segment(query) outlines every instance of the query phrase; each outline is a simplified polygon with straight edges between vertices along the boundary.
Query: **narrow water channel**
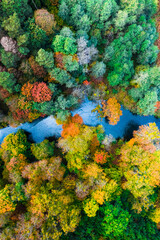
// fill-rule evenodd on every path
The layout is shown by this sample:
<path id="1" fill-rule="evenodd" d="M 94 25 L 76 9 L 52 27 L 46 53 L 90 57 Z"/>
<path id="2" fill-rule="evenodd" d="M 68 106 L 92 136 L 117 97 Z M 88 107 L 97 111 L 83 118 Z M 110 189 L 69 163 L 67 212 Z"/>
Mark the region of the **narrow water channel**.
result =
<path id="1" fill-rule="evenodd" d="M 80 107 L 72 112 L 73 115 L 77 114 L 76 113 L 80 115 L 83 119 L 84 124 L 92 126 L 102 125 L 104 128 L 106 135 L 107 135 L 111 134 L 114 138 L 125 137 L 127 140 L 131 138 L 133 130 L 137 130 L 140 125 L 144 125 L 154 121 L 159 128 L 160 130 L 160 119 L 158 119 L 152 116 L 143 116 L 133 115 L 129 110 L 125 110 L 122 106 L 122 109 L 121 107 L 123 114 L 120 118 L 120 120 L 117 125 L 109 125 L 106 119 L 105 118 L 101 120 L 97 118 L 97 114 L 91 111 L 96 107 L 97 103 L 90 101 L 87 98 L 81 105 Z M 62 129 L 62 125 L 57 125 L 56 121 L 55 121 L 54 117 L 50 116 L 43 119 L 37 120 L 31 123 L 25 123 L 16 128 L 11 127 L 7 127 L 2 129 L 0 129 L 0 144 L 6 136 L 11 133 L 15 132 L 19 129 L 23 129 L 30 133 L 30 138 L 35 142 L 40 142 L 44 140 L 46 138 L 54 136 L 58 138 L 61 134 Z"/>

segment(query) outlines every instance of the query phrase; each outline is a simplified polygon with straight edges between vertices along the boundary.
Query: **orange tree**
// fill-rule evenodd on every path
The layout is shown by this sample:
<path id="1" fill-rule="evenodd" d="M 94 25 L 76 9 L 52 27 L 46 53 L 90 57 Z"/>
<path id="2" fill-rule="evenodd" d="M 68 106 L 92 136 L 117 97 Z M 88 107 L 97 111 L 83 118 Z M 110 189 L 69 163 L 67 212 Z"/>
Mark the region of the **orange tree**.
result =
<path id="1" fill-rule="evenodd" d="M 101 118 L 107 117 L 109 121 L 109 124 L 114 125 L 116 125 L 120 119 L 120 117 L 122 114 L 121 107 L 119 103 L 117 101 L 115 97 L 112 97 L 108 99 L 107 102 L 103 101 L 101 102 L 102 106 L 98 105 L 93 111 L 97 111 Z"/>

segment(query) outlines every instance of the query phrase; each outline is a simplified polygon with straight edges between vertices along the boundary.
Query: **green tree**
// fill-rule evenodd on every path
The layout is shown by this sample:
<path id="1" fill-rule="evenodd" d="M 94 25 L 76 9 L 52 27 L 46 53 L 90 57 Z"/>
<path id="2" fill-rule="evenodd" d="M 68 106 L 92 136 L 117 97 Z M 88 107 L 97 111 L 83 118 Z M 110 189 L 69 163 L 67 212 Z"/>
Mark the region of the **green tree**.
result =
<path id="1" fill-rule="evenodd" d="M 76 39 L 72 37 L 65 37 L 62 35 L 56 35 L 56 36 L 53 41 L 52 43 L 52 47 L 54 50 L 54 52 L 61 52 L 68 55 L 69 54 L 74 55 L 77 51 Z M 62 33 L 63 35 L 63 32 Z"/>
<path id="2" fill-rule="evenodd" d="M 72 54 L 72 55 L 76 53 L 77 51 L 76 40 L 73 38 L 68 38 L 68 36 L 65 40 L 64 44 L 64 48 L 65 54 Z"/>
<path id="3" fill-rule="evenodd" d="M 4 65 L 8 68 L 16 68 L 20 59 L 17 54 L 15 54 L 11 52 L 6 52 L 3 48 L 1 51 L 1 60 Z"/>
<path id="4" fill-rule="evenodd" d="M 128 20 L 128 12 L 125 10 L 119 10 L 117 13 L 115 20 L 114 18 L 115 29 L 120 30 L 122 30 L 125 25 L 127 24 Z"/>
<path id="5" fill-rule="evenodd" d="M 101 77 L 105 74 L 106 70 L 106 65 L 102 62 L 96 62 L 94 66 L 93 64 L 92 70 L 91 68 L 92 74 L 93 76 L 97 78 Z"/>
<path id="6" fill-rule="evenodd" d="M 53 68 L 54 66 L 54 61 L 53 52 L 48 52 L 43 49 L 40 49 L 38 52 L 38 54 L 36 58 L 36 60 L 40 66 L 43 66 L 48 69 L 48 70 Z"/>
<path id="7" fill-rule="evenodd" d="M 104 215 L 104 217 L 101 223 L 101 234 L 106 238 L 112 239 L 115 237 L 117 238 L 122 236 L 123 234 L 126 230 L 129 223 L 129 220 L 131 216 L 128 211 L 123 209 L 122 204 L 120 201 L 121 200 L 117 200 L 113 205 L 111 203 L 107 202 L 100 208 L 100 210 Z"/>
<path id="8" fill-rule="evenodd" d="M 36 26 L 35 19 L 33 18 L 29 18 L 25 24 L 27 32 L 29 32 L 30 48 L 32 49 L 36 49 L 45 48 L 46 45 L 48 41 L 48 38 L 45 31 L 41 29 L 37 24 Z"/>
<path id="9" fill-rule="evenodd" d="M 124 232 L 120 239 L 119 237 L 117 240 L 119 239 L 124 240 L 124 239 L 129 240 L 131 239 L 136 240 L 152 240 L 156 239 L 158 240 L 160 239 L 160 235 L 158 230 L 156 224 L 153 222 L 146 216 L 139 215 L 132 212 L 131 213 L 131 219 L 130 217 L 129 223 L 126 230 Z"/>
<path id="10" fill-rule="evenodd" d="M 27 46 L 29 42 L 29 33 L 25 32 L 27 33 L 22 34 L 24 35 L 19 35 L 17 39 L 17 45 L 20 46 Z"/>
<path id="11" fill-rule="evenodd" d="M 158 8 L 158 1 L 156 0 L 151 1 L 153 0 L 146 0 L 145 3 L 145 12 L 148 17 L 150 17 L 157 12 Z"/>
<path id="12" fill-rule="evenodd" d="M 138 108 L 138 113 L 142 115 L 142 114 L 146 116 L 149 115 L 154 115 L 155 113 L 156 106 L 155 106 L 157 101 L 158 101 L 157 95 L 157 91 L 155 90 L 151 90 L 153 91 L 148 91 L 144 96 L 144 98 L 140 99 L 137 104 Z"/>
<path id="13" fill-rule="evenodd" d="M 26 55 L 31 51 L 26 47 L 19 47 L 18 49 L 19 53 L 24 54 L 22 55 Z"/>
<path id="14" fill-rule="evenodd" d="M 69 27 L 63 27 L 60 32 L 60 34 L 61 36 L 73 38 L 74 36 L 74 34 Z"/>
<path id="15" fill-rule="evenodd" d="M 64 45 L 65 37 L 60 35 L 56 35 L 56 36 L 53 42 L 52 43 L 52 47 L 54 50 L 54 52 L 63 52 L 64 50 Z"/>
<path id="16" fill-rule="evenodd" d="M 33 103 L 32 108 L 35 110 L 39 111 L 41 113 L 48 115 L 54 115 L 55 113 L 55 107 L 53 102 L 51 101 L 48 101 L 40 103 L 35 102 Z"/>
<path id="17" fill-rule="evenodd" d="M 22 30 L 21 28 L 20 19 L 18 17 L 17 13 L 14 13 L 14 14 L 10 16 L 6 21 L 5 19 L 2 23 L 2 27 L 6 30 L 4 31 L 8 31 L 8 35 L 12 38 L 16 38 L 17 37 L 21 34 Z"/>
<path id="18" fill-rule="evenodd" d="M 131 81 L 130 84 L 134 86 L 135 88 L 130 89 L 129 92 L 129 93 L 132 97 L 137 103 L 138 108 L 138 112 L 139 114 L 148 115 L 154 115 L 155 113 L 156 106 L 156 102 L 160 100 L 159 98 L 160 84 L 160 68 L 156 66 L 155 67 L 151 67 L 138 72 L 135 75 Z"/>
<path id="19" fill-rule="evenodd" d="M 79 70 L 79 65 L 77 61 L 72 59 L 74 58 L 73 57 L 69 55 L 68 56 L 64 56 L 63 59 L 64 67 L 65 67 L 67 71 L 71 72 Z"/>
<path id="20" fill-rule="evenodd" d="M 108 27 L 111 23 L 112 22 L 107 22 L 109 18 L 113 19 L 113 17 L 116 12 L 118 8 L 118 6 L 115 0 L 111 0 L 97 1 L 98 0 L 90 1 L 83 0 L 81 1 L 75 0 L 74 2 L 66 0 L 62 0 L 60 4 L 59 10 L 59 14 L 62 18 L 64 20 L 70 25 L 75 27 L 76 30 L 84 30 L 88 32 L 95 29 L 100 29 L 100 35 L 102 34 L 101 33 L 108 29 Z"/>
<path id="21" fill-rule="evenodd" d="M 76 82 L 74 78 L 70 77 L 72 76 L 64 70 L 59 68 L 55 68 L 49 73 L 51 77 L 52 78 L 56 80 L 56 81 L 62 85 L 65 84 L 67 88 L 70 88 L 76 86 Z"/>
<path id="22" fill-rule="evenodd" d="M 23 23 L 23 22 L 26 18 L 31 16 L 32 12 L 32 10 L 30 6 L 28 4 L 28 0 L 2 0 L 1 3 L 4 16 L 5 15 L 9 17 L 9 16 L 15 14 L 13 13 L 17 13 L 19 18 L 22 23 Z"/>
<path id="23" fill-rule="evenodd" d="M 16 84 L 16 80 L 13 74 L 11 74 L 7 72 L 0 72 L 0 85 L 5 89 L 11 93 L 14 91 L 14 85 Z"/>
<path id="24" fill-rule="evenodd" d="M 113 40 L 105 50 L 105 54 L 104 57 L 107 68 L 109 69 L 107 78 L 111 86 L 122 85 L 127 86 L 129 85 L 129 81 L 133 76 L 135 72 L 134 65 L 141 64 L 141 61 L 146 64 L 152 64 L 156 59 L 157 51 L 155 46 L 154 48 L 154 43 L 157 37 L 155 22 L 151 20 L 147 23 L 145 23 L 145 17 L 140 25 L 136 25 L 138 24 L 133 24 L 128 27 L 126 33 L 119 37 Z M 149 38 L 151 32 L 153 39 Z M 136 54 L 136 59 L 132 57 Z"/>
<path id="25" fill-rule="evenodd" d="M 77 24 L 78 28 L 82 29 L 87 32 L 90 30 L 91 26 L 90 20 L 87 14 L 84 14 L 80 19 Z"/>

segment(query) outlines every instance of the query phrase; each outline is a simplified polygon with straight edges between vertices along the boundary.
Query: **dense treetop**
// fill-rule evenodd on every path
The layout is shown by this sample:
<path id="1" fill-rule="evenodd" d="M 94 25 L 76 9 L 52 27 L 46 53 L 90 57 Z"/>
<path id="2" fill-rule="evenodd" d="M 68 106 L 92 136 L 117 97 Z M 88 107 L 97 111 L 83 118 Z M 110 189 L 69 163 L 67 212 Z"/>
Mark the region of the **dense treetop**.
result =
<path id="1" fill-rule="evenodd" d="M 125 142 L 121 140 L 116 141 L 109 136 L 105 135 L 102 126 L 92 127 L 84 125 L 82 119 L 78 114 L 73 117 L 69 117 L 67 122 L 63 126 L 62 137 L 55 141 L 44 140 L 43 142 L 37 144 L 29 142 L 23 130 L 19 130 L 16 134 L 10 134 L 5 138 L 0 150 L 1 167 L 0 184 L 0 235 L 1 239 L 19 239 L 77 239 L 77 235 L 84 239 L 98 239 L 101 237 L 105 239 L 143 239 L 144 234 L 151 236 L 151 238 L 156 235 L 158 240 L 160 237 L 155 225 L 160 222 L 159 207 L 160 163 L 160 132 L 155 124 L 151 124 L 142 126 L 133 134 L 133 138 Z M 137 226 L 137 221 L 143 222 L 141 226 Z"/>
<path id="2" fill-rule="evenodd" d="M 8 114 L 3 121 L 14 126 L 22 122 L 28 121 L 31 122 L 41 116 L 50 115 L 54 115 L 58 121 L 65 121 L 70 114 L 70 110 L 78 106 L 85 94 L 92 99 L 107 101 L 109 98 L 116 97 L 117 101 L 135 113 L 143 115 L 152 115 L 159 116 L 160 112 L 159 105 L 160 100 L 158 79 L 160 75 L 159 67 L 155 65 L 159 50 L 155 43 L 158 37 L 154 15 L 157 10 L 157 0 L 136 0 L 132 1 L 100 0 L 89 1 L 83 0 L 73 0 L 50 1 L 36 0 L 31 3 L 26 0 L 14 0 L 10 1 L 6 0 L 2 0 L 0 4 L 1 8 L 0 25 L 1 34 L 0 35 L 0 98 L 5 103 Z M 41 90 L 41 96 L 37 98 L 37 95 Z M 123 96 L 124 90 L 126 95 L 127 101 Z"/>
<path id="3" fill-rule="evenodd" d="M 158 22 L 159 13 L 157 0 L 15 0 L 0 0 L 0 102 L 3 106 L 4 113 L 0 110 L 0 128 L 9 125 L 16 126 L 24 122 L 31 122 L 38 118 L 53 115 L 58 123 L 62 125 L 63 130 L 60 139 L 46 139 L 40 143 L 34 143 L 29 140 L 25 132 L 21 130 L 14 134 L 9 134 L 4 140 L 0 148 L 0 239 L 5 240 L 60 240 L 80 240 L 160 240 L 160 216 L 160 132 L 157 126 L 153 123 L 139 127 L 128 140 L 124 139 L 115 139 L 110 135 L 105 135 L 102 126 L 93 127 L 84 125 L 83 120 L 79 115 L 71 116 L 71 110 L 77 108 L 86 95 L 90 100 L 97 101 L 97 106 L 94 110 L 100 118 L 107 117 L 109 124 L 116 125 L 122 115 L 121 104 L 135 114 L 160 116 L 160 94 L 159 37 L 157 32 L 160 28 Z"/>

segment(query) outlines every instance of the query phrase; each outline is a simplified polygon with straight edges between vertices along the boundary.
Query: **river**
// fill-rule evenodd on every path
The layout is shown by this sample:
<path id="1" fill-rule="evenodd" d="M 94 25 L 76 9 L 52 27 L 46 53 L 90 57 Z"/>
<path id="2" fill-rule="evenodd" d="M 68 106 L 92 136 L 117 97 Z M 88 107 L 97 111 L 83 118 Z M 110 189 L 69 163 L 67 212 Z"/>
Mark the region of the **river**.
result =
<path id="1" fill-rule="evenodd" d="M 90 101 L 87 98 L 80 106 L 80 107 L 72 112 L 72 115 L 79 114 L 83 119 L 84 124 L 92 126 L 102 125 L 105 131 L 106 136 L 107 135 L 111 134 L 114 138 L 121 138 L 123 137 L 128 140 L 132 137 L 132 134 L 133 130 L 137 130 L 138 129 L 140 125 L 144 125 L 149 123 L 154 121 L 160 130 L 160 119 L 158 119 L 152 116 L 141 116 L 132 114 L 129 110 L 127 110 L 122 107 L 121 108 L 123 114 L 120 118 L 120 120 L 117 125 L 109 125 L 106 119 L 104 118 L 101 120 L 97 118 L 97 114 L 94 112 L 90 112 L 96 107 L 97 103 Z M 57 125 L 57 124 L 53 116 L 51 116 L 44 118 L 39 120 L 39 119 L 31 123 L 26 123 L 22 124 L 16 128 L 11 127 L 7 127 L 2 129 L 0 129 L 0 142 L 1 144 L 3 140 L 8 134 L 16 132 L 19 129 L 23 129 L 28 132 L 30 137 L 33 141 L 37 143 L 42 141 L 46 138 L 51 137 L 53 136 L 57 138 L 61 136 L 62 126 L 63 125 Z"/>

